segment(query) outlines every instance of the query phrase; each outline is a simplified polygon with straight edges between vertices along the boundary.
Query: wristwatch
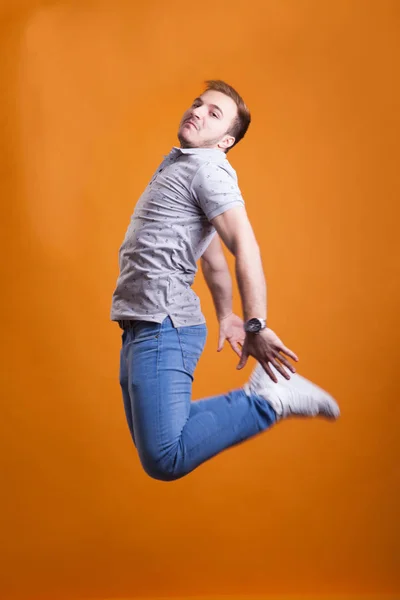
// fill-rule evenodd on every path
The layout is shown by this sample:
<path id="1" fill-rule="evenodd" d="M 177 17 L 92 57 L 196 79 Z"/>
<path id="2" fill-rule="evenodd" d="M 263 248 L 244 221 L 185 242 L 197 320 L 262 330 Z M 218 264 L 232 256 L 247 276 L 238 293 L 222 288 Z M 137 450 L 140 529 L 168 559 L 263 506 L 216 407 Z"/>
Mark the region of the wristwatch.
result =
<path id="1" fill-rule="evenodd" d="M 246 321 L 244 325 L 244 329 L 246 333 L 258 333 L 264 329 L 266 328 L 266 321 L 265 319 L 257 318 L 252 318 L 247 321 Z"/>

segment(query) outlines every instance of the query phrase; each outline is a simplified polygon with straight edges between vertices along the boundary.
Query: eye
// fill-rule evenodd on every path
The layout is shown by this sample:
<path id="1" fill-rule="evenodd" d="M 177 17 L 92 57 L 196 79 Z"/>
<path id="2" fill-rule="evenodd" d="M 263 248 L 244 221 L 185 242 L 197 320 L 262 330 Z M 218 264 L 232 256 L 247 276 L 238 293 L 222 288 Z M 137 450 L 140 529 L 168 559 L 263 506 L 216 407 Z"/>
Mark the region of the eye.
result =
<path id="1" fill-rule="evenodd" d="M 219 115 L 215 112 L 213 112 L 211 113 L 213 117 L 218 118 L 219 118 Z"/>

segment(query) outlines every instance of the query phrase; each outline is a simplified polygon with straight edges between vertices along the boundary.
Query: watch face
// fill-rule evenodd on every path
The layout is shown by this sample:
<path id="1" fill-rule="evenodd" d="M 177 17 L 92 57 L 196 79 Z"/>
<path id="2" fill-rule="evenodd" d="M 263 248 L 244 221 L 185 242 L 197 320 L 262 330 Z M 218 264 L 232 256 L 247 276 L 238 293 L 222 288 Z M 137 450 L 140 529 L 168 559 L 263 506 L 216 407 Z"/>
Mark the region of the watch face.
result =
<path id="1" fill-rule="evenodd" d="M 250 332 L 251 333 L 256 333 L 260 331 L 262 326 L 260 320 L 256 318 L 252 318 L 247 322 L 246 327 L 246 331 Z"/>

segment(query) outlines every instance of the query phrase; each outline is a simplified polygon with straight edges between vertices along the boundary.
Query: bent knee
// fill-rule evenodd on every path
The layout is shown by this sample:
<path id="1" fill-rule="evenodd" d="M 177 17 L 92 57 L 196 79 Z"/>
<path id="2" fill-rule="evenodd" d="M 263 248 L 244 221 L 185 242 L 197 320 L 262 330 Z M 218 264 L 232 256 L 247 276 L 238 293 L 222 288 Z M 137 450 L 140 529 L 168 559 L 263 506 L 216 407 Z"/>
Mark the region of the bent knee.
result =
<path id="1" fill-rule="evenodd" d="M 153 479 L 167 482 L 174 481 L 181 478 L 188 473 L 185 470 L 177 468 L 175 459 L 164 458 L 160 460 L 149 456 L 141 456 L 140 458 L 142 466 L 147 475 Z"/>

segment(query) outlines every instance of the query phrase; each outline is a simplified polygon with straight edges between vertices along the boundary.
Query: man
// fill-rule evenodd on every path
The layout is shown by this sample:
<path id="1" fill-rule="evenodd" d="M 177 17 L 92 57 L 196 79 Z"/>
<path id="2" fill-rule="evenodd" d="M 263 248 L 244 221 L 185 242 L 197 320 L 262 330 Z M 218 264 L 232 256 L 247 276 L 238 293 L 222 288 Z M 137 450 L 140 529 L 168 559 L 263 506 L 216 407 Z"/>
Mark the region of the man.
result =
<path id="1" fill-rule="evenodd" d="M 291 416 L 309 417 L 319 415 L 332 419 L 339 417 L 339 408 L 331 396 L 296 373 L 288 358 L 297 361 L 297 357 L 267 325 L 266 287 L 259 248 L 247 216 L 235 173 L 226 156 L 228 151 L 243 138 L 250 123 L 250 114 L 242 99 L 232 87 L 221 81 L 209 81 L 205 91 L 184 114 L 177 133 L 181 148 L 174 147 L 160 165 L 136 206 L 119 253 L 120 273 L 112 299 L 111 319 L 118 322 L 123 331 L 120 361 L 120 379 L 127 421 L 143 468 L 153 478 L 169 482 L 182 477 L 216 454 L 267 429 L 279 420 Z M 213 299 L 220 327 L 219 350 L 227 339 L 240 358 L 238 368 L 243 368 L 250 355 L 259 362 L 245 387 L 225 394 L 191 402 L 193 374 L 205 344 L 207 330 L 198 299 L 191 288 L 199 259 Z M 232 282 L 219 238 L 235 257 L 235 271 L 242 302 L 243 320 L 232 313 Z"/>

